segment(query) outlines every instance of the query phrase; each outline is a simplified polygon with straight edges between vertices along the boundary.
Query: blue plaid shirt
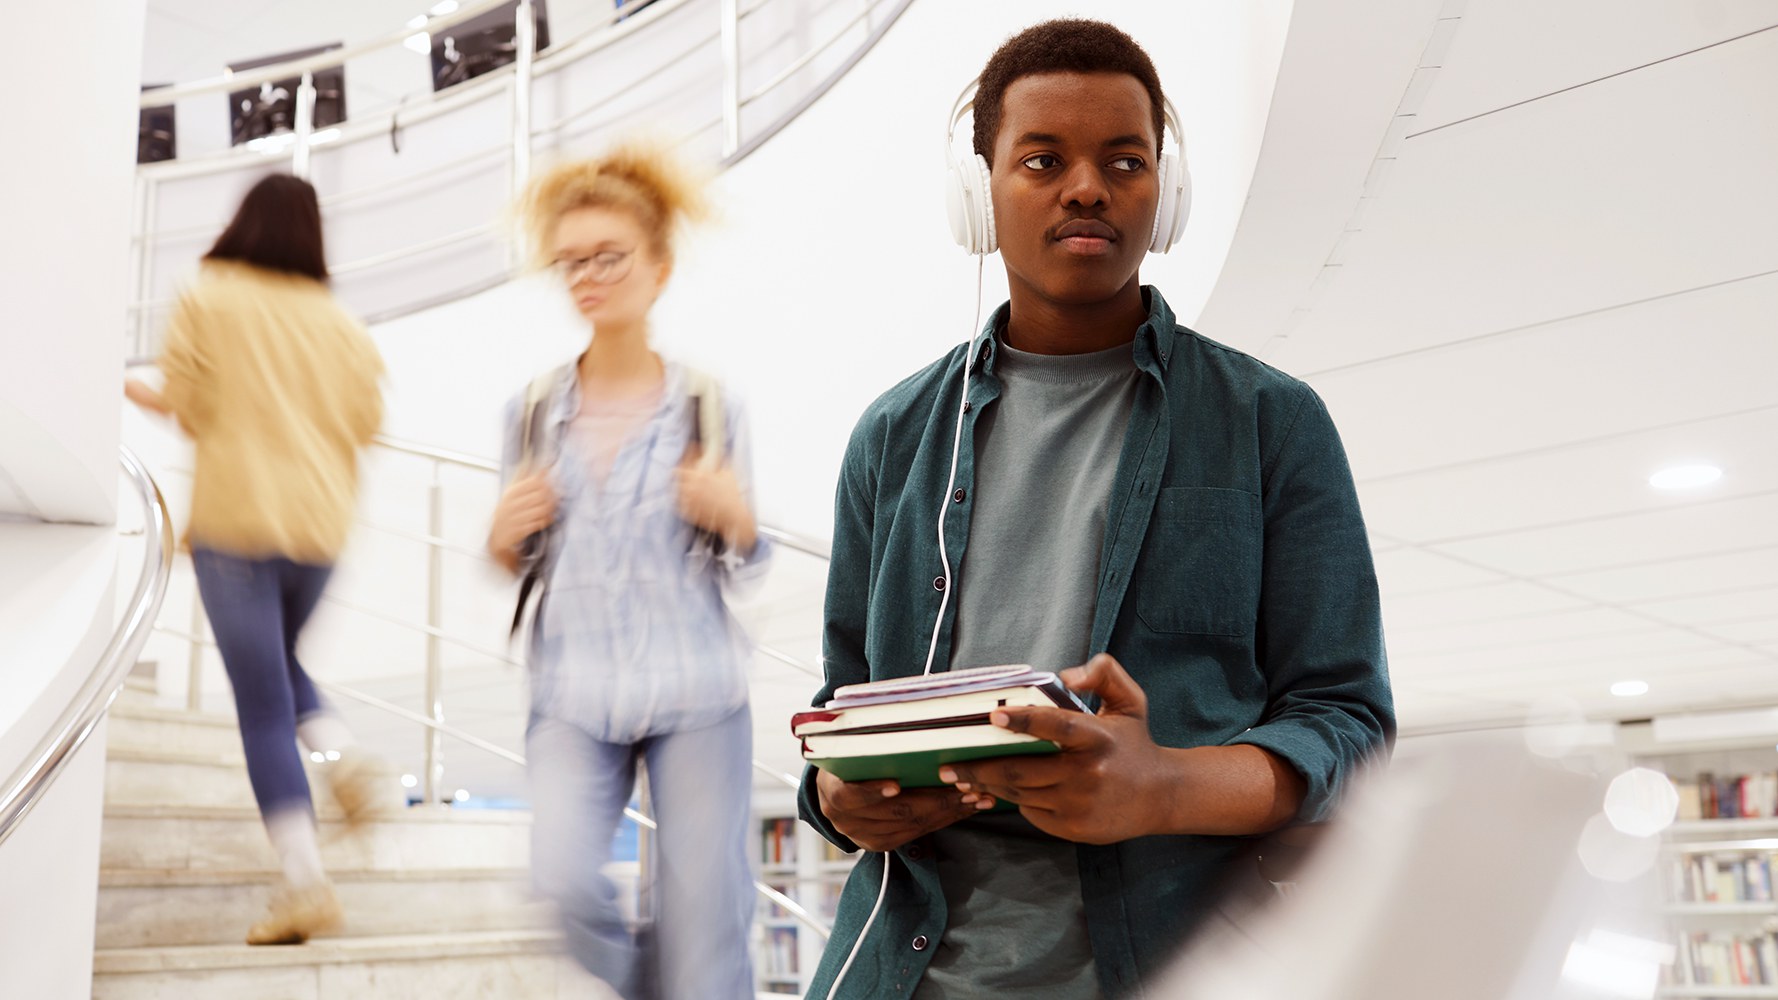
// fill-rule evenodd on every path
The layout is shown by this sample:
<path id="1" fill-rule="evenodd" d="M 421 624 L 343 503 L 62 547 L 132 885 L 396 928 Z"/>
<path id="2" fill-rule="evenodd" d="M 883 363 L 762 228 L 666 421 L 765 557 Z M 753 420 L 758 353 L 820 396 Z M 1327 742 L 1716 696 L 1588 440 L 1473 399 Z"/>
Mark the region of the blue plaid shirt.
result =
<path id="1" fill-rule="evenodd" d="M 592 477 L 589 455 L 568 427 L 582 405 L 575 365 L 567 365 L 543 403 L 542 432 L 532 454 L 548 466 L 561 502 L 547 569 L 547 588 L 533 624 L 529 656 L 533 713 L 576 724 L 600 741 L 631 744 L 651 735 L 702 728 L 747 704 L 745 669 L 753 648 L 726 603 L 759 583 L 768 569 L 772 544 L 761 535 L 751 552 L 716 554 L 677 513 L 675 472 L 691 442 L 696 415 L 683 366 L 668 361 L 661 405 L 621 449 L 602 488 Z M 726 455 L 752 505 L 750 440 L 741 406 L 725 393 Z M 518 477 L 524 393 L 507 405 L 502 483 Z"/>

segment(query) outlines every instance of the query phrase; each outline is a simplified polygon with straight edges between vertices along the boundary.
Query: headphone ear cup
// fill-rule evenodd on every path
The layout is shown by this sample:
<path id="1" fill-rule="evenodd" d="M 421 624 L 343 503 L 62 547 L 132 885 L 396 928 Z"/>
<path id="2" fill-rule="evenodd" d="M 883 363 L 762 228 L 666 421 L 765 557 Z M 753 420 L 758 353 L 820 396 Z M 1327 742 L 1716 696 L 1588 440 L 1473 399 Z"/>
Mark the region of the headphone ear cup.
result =
<path id="1" fill-rule="evenodd" d="M 954 241 L 971 253 L 975 252 L 973 231 L 968 211 L 968 195 L 964 180 L 963 165 L 953 159 L 947 172 L 946 193 L 946 206 L 948 222 Z"/>
<path id="2" fill-rule="evenodd" d="M 947 212 L 953 237 L 968 253 L 981 255 L 994 252 L 997 248 L 997 238 L 988 183 L 990 171 L 984 157 L 972 153 L 968 158 L 955 160 L 950 167 L 946 198 Z"/>
<path id="3" fill-rule="evenodd" d="M 1189 174 L 1183 160 L 1168 154 L 1160 158 L 1159 169 L 1160 195 L 1149 249 L 1155 253 L 1167 253 L 1183 233 L 1189 213 L 1191 192 Z"/>
<path id="4" fill-rule="evenodd" d="M 991 169 L 984 156 L 977 154 L 972 157 L 976 170 L 975 174 L 977 178 L 976 199 L 979 238 L 977 253 L 988 254 L 996 252 L 998 248 L 997 228 L 991 193 Z"/>

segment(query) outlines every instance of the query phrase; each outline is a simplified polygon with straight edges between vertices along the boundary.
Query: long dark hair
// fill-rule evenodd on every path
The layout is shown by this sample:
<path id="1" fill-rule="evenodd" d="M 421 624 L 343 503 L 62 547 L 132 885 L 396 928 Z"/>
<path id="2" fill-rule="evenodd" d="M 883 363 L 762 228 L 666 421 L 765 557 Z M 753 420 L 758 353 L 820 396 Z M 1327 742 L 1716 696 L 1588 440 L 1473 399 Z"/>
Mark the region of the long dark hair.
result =
<path id="1" fill-rule="evenodd" d="M 324 250 L 321 218 L 316 191 L 307 181 L 287 174 L 272 174 L 259 181 L 249 190 L 232 220 L 205 256 L 206 260 L 235 260 L 267 269 L 302 275 L 325 283 L 328 279 Z"/>

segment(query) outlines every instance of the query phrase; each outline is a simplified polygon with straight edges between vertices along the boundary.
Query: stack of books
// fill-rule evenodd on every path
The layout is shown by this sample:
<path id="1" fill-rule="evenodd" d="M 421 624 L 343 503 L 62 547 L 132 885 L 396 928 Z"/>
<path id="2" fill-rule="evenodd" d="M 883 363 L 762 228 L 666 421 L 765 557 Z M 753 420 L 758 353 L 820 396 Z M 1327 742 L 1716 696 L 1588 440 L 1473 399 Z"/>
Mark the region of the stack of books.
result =
<path id="1" fill-rule="evenodd" d="M 800 739 L 805 760 L 847 781 L 894 779 L 906 788 L 942 786 L 938 773 L 940 765 L 984 758 L 1059 752 L 1060 747 L 1049 741 L 991 725 L 988 715 L 998 707 L 1045 706 L 1077 711 L 1090 711 L 1051 673 L 1037 671 L 1027 665 L 1006 665 L 907 677 L 841 687 L 824 707 L 798 713 L 792 719 L 793 733 Z"/>

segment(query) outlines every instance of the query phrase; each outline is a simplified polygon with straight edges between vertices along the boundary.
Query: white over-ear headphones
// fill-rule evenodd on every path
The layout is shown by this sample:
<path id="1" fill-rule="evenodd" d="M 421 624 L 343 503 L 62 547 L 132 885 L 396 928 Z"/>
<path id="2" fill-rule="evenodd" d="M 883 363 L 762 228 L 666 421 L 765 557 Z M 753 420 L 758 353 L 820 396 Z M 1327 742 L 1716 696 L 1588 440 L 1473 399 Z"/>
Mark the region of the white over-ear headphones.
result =
<path id="1" fill-rule="evenodd" d="M 962 154 L 956 151 L 955 140 L 958 123 L 972 112 L 979 78 L 968 83 L 954 104 L 947 129 L 947 153 L 950 164 L 946 201 L 953 238 L 971 254 L 990 254 L 999 248 L 990 187 L 990 168 L 986 159 L 971 148 Z M 1190 211 L 1191 187 L 1179 117 L 1170 100 L 1163 99 L 1164 132 L 1171 134 L 1177 154 L 1162 154 L 1158 166 L 1160 196 L 1148 250 L 1165 254 L 1182 234 Z"/>

